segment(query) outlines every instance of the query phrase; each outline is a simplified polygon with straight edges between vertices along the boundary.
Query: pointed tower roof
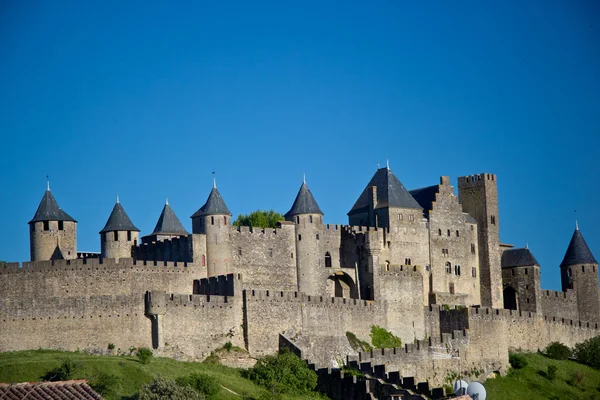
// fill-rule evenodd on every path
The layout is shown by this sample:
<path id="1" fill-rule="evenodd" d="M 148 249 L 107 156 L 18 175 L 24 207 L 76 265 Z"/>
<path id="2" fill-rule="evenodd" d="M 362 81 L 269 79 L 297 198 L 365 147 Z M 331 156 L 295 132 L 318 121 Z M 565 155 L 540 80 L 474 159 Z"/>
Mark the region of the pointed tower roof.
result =
<path id="1" fill-rule="evenodd" d="M 139 229 L 135 227 L 117 198 L 117 201 L 110 215 L 104 228 L 99 232 L 101 233 L 113 231 L 135 231 L 139 232 Z"/>
<path id="2" fill-rule="evenodd" d="M 187 232 L 167 201 L 162 211 L 154 230 L 151 235 L 161 234 L 174 235 L 188 235 L 188 232 Z"/>
<path id="3" fill-rule="evenodd" d="M 377 188 L 377 203 L 374 208 L 395 207 L 417 209 L 423 209 L 419 204 L 392 172 L 388 167 L 378 169 L 363 191 L 350 211 L 348 215 L 364 212 L 368 209 L 370 192 L 369 189 L 375 185 Z"/>
<path id="4" fill-rule="evenodd" d="M 215 185 L 214 185 L 209 195 L 205 204 L 197 211 L 192 215 L 192 218 L 201 216 L 221 214 L 232 215 Z"/>
<path id="5" fill-rule="evenodd" d="M 597 262 L 590 250 L 577 226 L 570 241 L 570 242 L 563 260 L 560 266 L 565 266 L 579 264 L 597 264 Z"/>
<path id="6" fill-rule="evenodd" d="M 314 197 L 305 182 L 303 182 L 299 191 L 291 208 L 285 215 L 285 217 L 301 214 L 317 214 L 324 215 L 317 203 Z"/>
<path id="7" fill-rule="evenodd" d="M 78 222 L 60 208 L 57 203 L 49 188 L 49 187 L 45 192 L 43 197 L 33 218 L 29 223 L 33 223 L 41 221 L 69 221 Z"/>

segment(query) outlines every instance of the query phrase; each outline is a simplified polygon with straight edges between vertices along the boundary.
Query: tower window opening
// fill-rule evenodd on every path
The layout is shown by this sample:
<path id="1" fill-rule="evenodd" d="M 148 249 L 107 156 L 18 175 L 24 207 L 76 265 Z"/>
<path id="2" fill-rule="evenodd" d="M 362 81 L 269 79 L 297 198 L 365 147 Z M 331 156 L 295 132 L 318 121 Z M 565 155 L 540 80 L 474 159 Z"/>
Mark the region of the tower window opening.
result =
<path id="1" fill-rule="evenodd" d="M 595 266 L 592 266 L 594 274 L 596 271 Z"/>
<path id="2" fill-rule="evenodd" d="M 571 268 L 568 268 L 567 273 L 568 277 L 572 277 L 572 272 Z"/>
<path id="3" fill-rule="evenodd" d="M 113 239 L 114 241 L 118 241 L 118 231 L 113 231 Z"/>
<path id="4" fill-rule="evenodd" d="M 64 230 L 64 222 L 62 221 L 58 221 L 58 230 Z"/>
<path id="5" fill-rule="evenodd" d="M 227 218 L 228 217 L 224 216 L 224 224 L 227 225 Z"/>
<path id="6" fill-rule="evenodd" d="M 459 237 L 460 237 L 460 235 L 459 230 L 456 230 L 456 236 Z"/>
<path id="7" fill-rule="evenodd" d="M 411 260 L 410 258 L 406 258 L 405 261 L 405 265 L 411 265 Z"/>
<path id="8" fill-rule="evenodd" d="M 470 228 L 471 228 L 471 231 L 475 230 L 474 229 L 474 227 L 472 224 Z"/>
<path id="9" fill-rule="evenodd" d="M 474 266 L 472 269 L 472 277 L 477 277 L 477 270 Z"/>
<path id="10" fill-rule="evenodd" d="M 131 231 L 127 231 L 127 241 L 131 241 L 132 239 Z"/>
<path id="11" fill-rule="evenodd" d="M 582 273 L 585 273 L 585 267 L 586 266 L 582 265 Z"/>
<path id="12" fill-rule="evenodd" d="M 298 235 L 298 241 L 301 241 L 302 240 L 302 236 L 300 235 Z"/>
<path id="13" fill-rule="evenodd" d="M 471 253 L 474 254 L 475 254 L 475 244 L 471 244 Z"/>
<path id="14" fill-rule="evenodd" d="M 461 275 L 460 266 L 461 265 L 455 265 L 454 270 L 454 272 L 456 276 L 460 276 Z"/>
<path id="15" fill-rule="evenodd" d="M 319 240 L 320 238 L 318 232 L 316 235 L 316 240 Z"/>
<path id="16" fill-rule="evenodd" d="M 298 223 L 300 223 L 300 218 L 298 215 L 296 218 L 296 223 L 300 224 Z"/>
<path id="17" fill-rule="evenodd" d="M 446 262 L 445 265 L 446 273 L 451 274 L 452 272 L 452 267 L 450 262 Z"/>
<path id="18" fill-rule="evenodd" d="M 325 267 L 330 268 L 331 268 L 332 264 L 331 256 L 329 252 L 326 252 L 325 257 Z"/>
<path id="19" fill-rule="evenodd" d="M 309 217 L 309 222 L 312 223 L 313 223 L 313 217 L 311 214 Z"/>
<path id="20" fill-rule="evenodd" d="M 204 255 L 202 255 L 201 264 L 203 267 L 206 266 L 206 256 Z"/>
<path id="21" fill-rule="evenodd" d="M 449 290 L 450 294 L 455 294 L 455 287 L 454 283 L 449 283 Z"/>
<path id="22" fill-rule="evenodd" d="M 492 225 L 496 225 L 496 220 L 495 216 L 491 216 L 491 223 Z"/>
<path id="23" fill-rule="evenodd" d="M 43 221 L 43 229 L 44 231 L 48 231 L 50 229 L 49 226 L 49 221 Z"/>
<path id="24" fill-rule="evenodd" d="M 442 234 L 442 233 L 441 229 L 438 229 L 438 235 L 441 236 Z"/>
<path id="25" fill-rule="evenodd" d="M 238 255 L 241 256 L 242 256 L 242 248 L 240 247 L 238 247 Z"/>
<path id="26" fill-rule="evenodd" d="M 449 238 L 451 234 L 449 228 L 447 231 L 447 235 Z"/>
<path id="27" fill-rule="evenodd" d="M 211 216 L 211 225 L 214 225 L 214 216 Z"/>

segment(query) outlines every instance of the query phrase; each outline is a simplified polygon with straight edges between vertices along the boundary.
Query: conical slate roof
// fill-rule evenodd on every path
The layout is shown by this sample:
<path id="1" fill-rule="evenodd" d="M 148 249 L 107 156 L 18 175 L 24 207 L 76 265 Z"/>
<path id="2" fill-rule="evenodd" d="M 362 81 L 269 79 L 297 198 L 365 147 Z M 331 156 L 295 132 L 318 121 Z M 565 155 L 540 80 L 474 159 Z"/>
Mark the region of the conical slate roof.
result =
<path id="1" fill-rule="evenodd" d="M 178 235 L 188 235 L 188 233 L 185 229 L 180 221 L 170 206 L 167 201 L 164 207 L 159 218 L 157 223 L 151 235 L 159 234 Z"/>
<path id="2" fill-rule="evenodd" d="M 324 215 L 317 203 L 308 187 L 304 181 L 296 197 L 291 209 L 285 214 L 285 217 L 301 214 L 317 214 Z"/>
<path id="3" fill-rule="evenodd" d="M 221 214 L 232 215 L 225 203 L 218 190 L 215 185 L 211 191 L 205 204 L 197 211 L 192 216 L 192 218 L 201 216 Z"/>
<path id="4" fill-rule="evenodd" d="M 380 168 L 369 182 L 348 214 L 349 215 L 364 212 L 368 209 L 369 203 L 370 189 L 373 185 L 377 187 L 377 203 L 374 208 L 396 207 L 400 208 L 423 209 L 391 171 L 389 168 Z"/>
<path id="5" fill-rule="evenodd" d="M 121 206 L 120 202 L 117 201 L 110 215 L 104 228 L 99 232 L 101 233 L 113 231 L 135 231 L 139 232 L 139 229 L 135 227 L 122 206 Z"/>
<path id="6" fill-rule="evenodd" d="M 47 189 L 43 197 L 33 218 L 29 223 L 33 223 L 41 221 L 69 221 L 78 222 L 70 216 L 59 207 L 54 197 L 49 189 Z"/>
<path id="7" fill-rule="evenodd" d="M 539 265 L 539 264 L 531 252 L 528 248 L 520 248 L 514 249 L 507 250 L 502 253 L 501 262 L 501 268 L 507 268 L 523 266 L 528 266 Z"/>
<path id="8" fill-rule="evenodd" d="M 572 237 L 563 260 L 560 266 L 566 266 L 578 264 L 597 264 L 597 262 L 590 250 L 581 233 L 577 228 Z"/>

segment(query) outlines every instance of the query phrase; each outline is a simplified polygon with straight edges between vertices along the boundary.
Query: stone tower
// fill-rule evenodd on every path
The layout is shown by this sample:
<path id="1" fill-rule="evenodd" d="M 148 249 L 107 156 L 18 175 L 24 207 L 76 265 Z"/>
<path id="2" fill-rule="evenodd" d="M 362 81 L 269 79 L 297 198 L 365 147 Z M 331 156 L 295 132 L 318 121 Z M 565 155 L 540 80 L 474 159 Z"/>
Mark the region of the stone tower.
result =
<path id="1" fill-rule="evenodd" d="M 578 227 L 576 227 L 563 260 L 560 266 L 562 286 L 563 291 L 570 289 L 574 289 L 576 293 L 579 316 L 580 321 L 600 322 L 600 290 L 598 284 L 598 263 L 591 252 Z"/>
<path id="2" fill-rule="evenodd" d="M 49 185 L 43 197 L 33 218 L 29 223 L 30 227 L 30 253 L 32 261 L 36 261 L 62 259 L 75 259 L 77 256 L 76 239 L 77 229 L 77 221 L 75 220 L 60 208 L 51 192 Z"/>
<path id="3" fill-rule="evenodd" d="M 291 208 L 285 215 L 286 221 L 295 222 L 296 246 L 296 255 L 298 290 L 307 294 L 315 294 L 322 293 L 327 282 L 319 282 L 320 276 L 317 271 L 321 258 L 319 251 L 318 235 L 322 228 L 322 218 L 323 214 L 306 183 L 307 182 L 303 182 Z"/>
<path id="4" fill-rule="evenodd" d="M 503 292 L 504 308 L 508 309 L 525 311 L 529 312 L 542 313 L 540 277 L 540 266 L 536 259 L 528 248 L 519 248 L 506 250 L 502 253 L 501 262 L 503 283 L 504 287 Z"/>
<path id="5" fill-rule="evenodd" d="M 132 247 L 138 243 L 139 229 L 134 226 L 124 209 L 121 205 L 118 196 L 115 205 L 110 215 L 104 228 L 100 231 L 101 241 L 101 258 L 132 258 Z"/>
<path id="6" fill-rule="evenodd" d="M 479 250 L 481 302 L 483 307 L 503 308 L 502 278 L 499 245 L 499 223 L 497 182 L 495 174 L 482 173 L 477 175 L 459 177 L 458 184 L 459 200 L 464 210 L 476 219 L 478 227 L 478 246 Z"/>
<path id="7" fill-rule="evenodd" d="M 142 243 L 149 243 L 161 241 L 166 239 L 170 239 L 188 235 L 190 233 L 187 232 L 169 204 L 168 200 L 166 200 L 165 204 L 155 227 L 152 233 L 146 236 L 142 237 Z"/>
<path id="8" fill-rule="evenodd" d="M 231 217 L 231 213 L 225 203 L 216 186 L 216 180 L 212 189 L 204 205 L 195 213 L 191 216 L 192 220 L 192 230 L 194 234 L 206 234 L 207 269 L 209 277 L 213 276 L 222 275 L 233 272 L 230 231 Z"/>

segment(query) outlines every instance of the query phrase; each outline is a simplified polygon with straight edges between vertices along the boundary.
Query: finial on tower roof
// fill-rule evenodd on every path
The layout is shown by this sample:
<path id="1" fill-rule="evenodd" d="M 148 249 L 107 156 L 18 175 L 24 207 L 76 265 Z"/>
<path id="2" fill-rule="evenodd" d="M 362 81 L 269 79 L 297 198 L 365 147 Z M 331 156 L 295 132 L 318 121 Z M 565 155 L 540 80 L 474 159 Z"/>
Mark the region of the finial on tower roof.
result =
<path id="1" fill-rule="evenodd" d="M 212 171 L 213 177 L 213 188 L 216 188 L 216 180 L 215 171 Z"/>
<path id="2" fill-rule="evenodd" d="M 528 249 L 528 242 L 526 242 L 526 249 Z"/>
<path id="3" fill-rule="evenodd" d="M 168 205 L 169 204 L 168 199 L 168 197 L 166 197 L 165 205 Z"/>
<path id="4" fill-rule="evenodd" d="M 389 159 L 386 159 L 386 168 L 389 170 L 390 169 L 389 164 Z"/>
<path id="5" fill-rule="evenodd" d="M 47 182 L 47 191 L 50 191 L 50 187 L 49 178 L 47 174 L 46 178 Z"/>
<path id="6" fill-rule="evenodd" d="M 119 199 L 119 195 L 117 193 L 116 198 L 116 203 L 120 203 Z"/>
<path id="7" fill-rule="evenodd" d="M 377 162 L 377 170 L 381 169 L 380 168 L 380 164 L 381 163 Z"/>
<path id="8" fill-rule="evenodd" d="M 578 222 L 576 219 L 576 230 L 579 230 L 578 226 Z"/>
<path id="9" fill-rule="evenodd" d="M 303 173 L 303 183 L 306 184 L 306 175 L 307 174 Z"/>

